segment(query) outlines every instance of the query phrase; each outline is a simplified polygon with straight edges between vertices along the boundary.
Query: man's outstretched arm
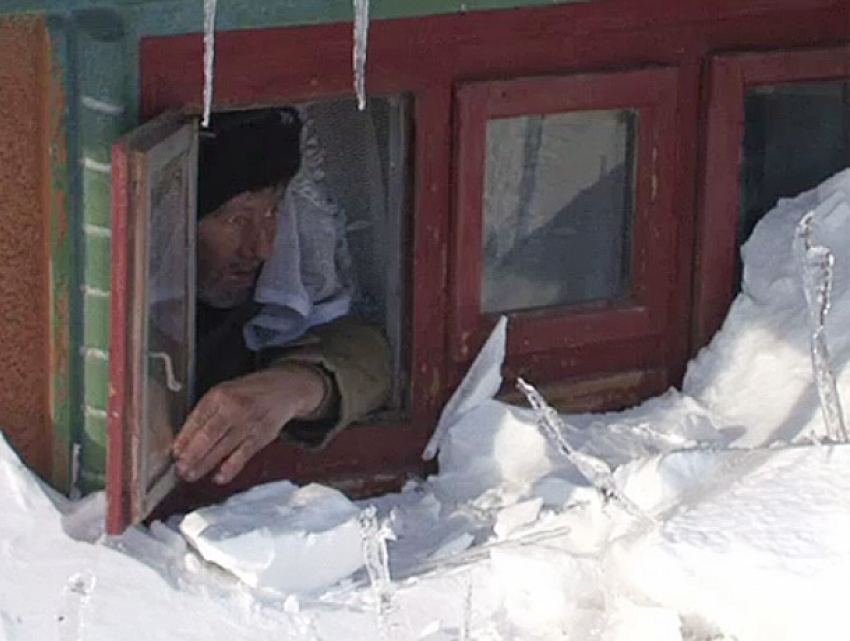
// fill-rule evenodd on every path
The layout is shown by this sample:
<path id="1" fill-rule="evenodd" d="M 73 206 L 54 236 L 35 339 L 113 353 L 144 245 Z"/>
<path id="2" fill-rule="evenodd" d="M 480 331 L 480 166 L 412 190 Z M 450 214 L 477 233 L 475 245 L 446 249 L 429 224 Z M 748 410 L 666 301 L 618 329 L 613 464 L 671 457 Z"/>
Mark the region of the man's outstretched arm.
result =
<path id="1" fill-rule="evenodd" d="M 224 382 L 212 388 L 201 400 L 191 413 L 174 443 L 173 450 L 179 475 L 190 482 L 199 479 L 218 467 L 213 480 L 217 483 L 228 483 L 255 454 L 277 438 L 282 427 L 290 421 L 314 415 L 323 402 L 328 384 L 314 368 L 294 363 L 284 366 L 271 368 Z"/>
<path id="2" fill-rule="evenodd" d="M 305 340 L 267 355 L 268 364 L 265 369 L 215 386 L 204 396 L 188 418 L 174 445 L 178 473 L 188 481 L 198 480 L 220 465 L 213 480 L 218 483 L 229 482 L 253 456 L 281 434 L 307 447 L 321 447 L 347 425 L 381 406 L 386 400 L 390 384 L 390 354 L 388 346 L 380 331 L 351 317 L 346 317 L 313 329 Z"/>

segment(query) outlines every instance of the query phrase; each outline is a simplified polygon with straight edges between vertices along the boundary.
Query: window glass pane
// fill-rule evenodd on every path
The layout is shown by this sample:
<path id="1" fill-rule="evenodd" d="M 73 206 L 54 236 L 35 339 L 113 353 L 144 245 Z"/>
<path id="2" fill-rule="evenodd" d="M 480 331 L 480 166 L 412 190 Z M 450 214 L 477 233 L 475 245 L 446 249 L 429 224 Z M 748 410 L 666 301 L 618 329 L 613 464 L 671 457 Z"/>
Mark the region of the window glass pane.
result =
<path id="1" fill-rule="evenodd" d="M 148 239 L 148 308 L 145 359 L 144 445 L 140 450 L 145 488 L 150 488 L 169 466 L 172 440 L 189 411 L 191 383 L 188 379 L 190 353 L 188 324 L 191 315 L 190 280 L 192 273 L 189 230 L 186 213 L 190 178 L 185 156 L 180 155 L 150 176 L 151 189 L 149 194 Z"/>
<path id="2" fill-rule="evenodd" d="M 484 253 L 481 309 L 485 314 L 622 298 L 627 293 L 629 281 L 630 224 L 637 115 L 628 109 L 525 116 L 490 120 L 487 124 L 483 236 Z"/>
<path id="3" fill-rule="evenodd" d="M 761 217 L 774 206 L 779 198 L 794 196 L 813 187 L 847 166 L 850 158 L 848 120 L 850 107 L 847 82 L 807 83 L 759 87 L 749 90 L 745 100 L 745 120 L 741 199 L 738 236 L 740 244 L 746 240 Z"/>

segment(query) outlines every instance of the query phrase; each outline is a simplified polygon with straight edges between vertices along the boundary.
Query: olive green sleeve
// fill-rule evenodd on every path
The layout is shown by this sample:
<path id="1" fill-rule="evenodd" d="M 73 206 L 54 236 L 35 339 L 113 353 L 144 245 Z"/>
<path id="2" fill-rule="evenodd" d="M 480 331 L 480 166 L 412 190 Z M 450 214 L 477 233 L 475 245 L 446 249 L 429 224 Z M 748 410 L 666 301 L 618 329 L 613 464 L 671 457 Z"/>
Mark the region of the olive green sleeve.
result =
<path id="1" fill-rule="evenodd" d="M 331 420 L 322 421 L 297 421 L 287 426 L 281 435 L 307 447 L 323 447 L 335 435 L 346 426 L 380 407 L 386 402 L 390 386 L 390 348 L 380 330 L 349 315 L 313 329 L 301 340 L 290 346 L 275 351 L 268 360 L 269 367 L 279 366 L 288 363 L 304 363 L 321 366 L 333 379 L 337 394 L 337 410 Z"/>

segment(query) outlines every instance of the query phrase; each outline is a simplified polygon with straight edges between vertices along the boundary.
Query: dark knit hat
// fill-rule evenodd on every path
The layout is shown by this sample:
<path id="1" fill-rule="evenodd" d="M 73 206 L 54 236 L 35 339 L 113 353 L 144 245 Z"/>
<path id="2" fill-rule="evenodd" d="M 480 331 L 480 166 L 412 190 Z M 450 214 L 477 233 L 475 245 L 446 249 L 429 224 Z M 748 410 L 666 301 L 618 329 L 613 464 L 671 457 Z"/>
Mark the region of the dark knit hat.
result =
<path id="1" fill-rule="evenodd" d="M 212 212 L 236 195 L 248 191 L 255 191 L 287 182 L 297 173 L 300 165 L 300 140 L 301 122 L 296 111 L 290 108 L 214 114 L 209 129 L 201 131 L 200 136 L 197 213 L 199 219 Z"/>

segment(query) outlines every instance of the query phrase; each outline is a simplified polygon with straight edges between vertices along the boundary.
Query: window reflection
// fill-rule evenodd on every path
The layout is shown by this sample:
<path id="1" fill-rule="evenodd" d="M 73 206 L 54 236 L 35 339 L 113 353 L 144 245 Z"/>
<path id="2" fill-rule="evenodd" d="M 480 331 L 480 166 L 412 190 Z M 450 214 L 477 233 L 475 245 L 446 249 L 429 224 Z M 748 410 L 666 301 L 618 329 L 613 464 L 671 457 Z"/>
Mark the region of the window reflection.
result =
<path id="1" fill-rule="evenodd" d="M 143 425 L 142 474 L 146 489 L 152 487 L 170 465 L 170 449 L 173 438 L 188 413 L 190 400 L 188 325 L 190 319 L 188 286 L 193 256 L 187 249 L 190 245 L 189 228 L 185 216 L 189 177 L 185 157 L 181 155 L 152 175 L 148 224 L 148 324 L 145 366 L 145 404 Z"/>
<path id="2" fill-rule="evenodd" d="M 487 121 L 486 166 L 483 231 L 484 256 L 481 309 L 486 314 L 621 298 L 628 290 L 630 233 L 637 115 L 630 110 L 608 110 L 525 116 Z"/>

